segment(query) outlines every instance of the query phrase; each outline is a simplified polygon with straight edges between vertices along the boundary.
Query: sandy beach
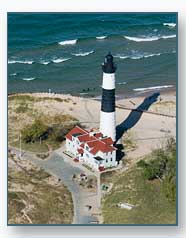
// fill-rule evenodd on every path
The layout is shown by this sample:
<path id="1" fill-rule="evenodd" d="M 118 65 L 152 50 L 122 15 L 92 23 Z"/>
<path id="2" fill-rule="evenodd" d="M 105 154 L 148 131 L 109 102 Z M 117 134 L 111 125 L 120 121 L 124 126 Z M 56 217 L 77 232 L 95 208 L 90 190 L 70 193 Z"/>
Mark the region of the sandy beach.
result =
<path id="1" fill-rule="evenodd" d="M 153 112 L 154 114 L 144 112 L 137 124 L 126 132 L 130 138 L 135 144 L 135 149 L 125 154 L 129 158 L 139 158 L 151 152 L 153 149 L 161 147 L 164 142 L 167 138 L 176 136 L 176 93 L 172 91 L 162 92 L 158 98 L 157 102 L 153 103 L 147 112 Z M 26 93 L 26 95 L 42 99 L 32 103 L 32 108 L 45 115 L 66 114 L 70 115 L 78 119 L 82 125 L 86 126 L 88 129 L 95 128 L 99 129 L 100 105 L 100 101 L 93 99 L 61 94 L 37 93 Z M 116 119 L 117 125 L 126 119 L 132 110 L 138 107 L 144 100 L 147 95 L 142 95 L 140 96 L 116 100 L 116 106 L 120 106 L 116 108 Z M 20 116 L 24 119 L 20 125 L 25 124 L 29 124 L 30 120 L 28 115 L 24 114 Z M 13 113 L 12 109 L 9 115 L 13 117 Z M 9 102 L 9 107 L 11 107 L 12 102 Z M 15 129 L 20 129 L 17 125 Z M 11 98 L 12 94 L 8 97 Z M 16 108 L 16 105 L 12 106 Z M 9 121 L 11 124 L 11 119 Z M 127 109 L 120 108 L 122 107 Z"/>

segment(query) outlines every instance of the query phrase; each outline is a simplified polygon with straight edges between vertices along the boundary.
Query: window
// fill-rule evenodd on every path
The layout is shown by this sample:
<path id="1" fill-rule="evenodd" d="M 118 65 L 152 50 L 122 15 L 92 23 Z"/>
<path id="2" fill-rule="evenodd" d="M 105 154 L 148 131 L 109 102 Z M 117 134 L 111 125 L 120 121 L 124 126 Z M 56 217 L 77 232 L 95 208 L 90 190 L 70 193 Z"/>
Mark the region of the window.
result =
<path id="1" fill-rule="evenodd" d="M 112 161 L 112 157 L 110 160 Z"/>
<path id="2" fill-rule="evenodd" d="M 108 163 L 108 159 L 106 159 L 106 163 Z"/>

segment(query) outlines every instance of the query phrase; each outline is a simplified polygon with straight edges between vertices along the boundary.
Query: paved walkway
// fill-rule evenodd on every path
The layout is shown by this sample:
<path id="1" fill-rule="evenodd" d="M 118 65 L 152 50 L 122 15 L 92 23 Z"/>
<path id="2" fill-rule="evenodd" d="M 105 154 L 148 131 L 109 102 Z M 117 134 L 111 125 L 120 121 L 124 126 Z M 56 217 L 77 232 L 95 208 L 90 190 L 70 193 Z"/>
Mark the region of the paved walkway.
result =
<path id="1" fill-rule="evenodd" d="M 90 171 L 80 164 L 74 165 L 72 159 L 66 157 L 61 153 L 61 149 L 51 153 L 49 158 L 44 160 L 38 158 L 31 153 L 27 152 L 23 153 L 23 158 L 28 160 L 38 166 L 42 168 L 49 173 L 54 176 L 61 179 L 61 180 L 67 187 L 70 192 L 71 192 L 74 206 L 74 217 L 73 224 L 87 224 L 98 221 L 97 217 L 91 214 L 97 214 L 99 211 L 100 203 L 101 199 L 101 195 L 99 191 L 94 192 L 90 191 L 84 189 L 80 186 L 74 181 L 72 179 L 73 174 L 87 173 L 87 175 L 94 174 L 94 173 Z M 14 148 L 13 151 L 19 156 L 19 151 Z M 89 211 L 87 205 L 93 206 Z M 98 175 L 98 183 L 100 187 L 100 181 Z"/>

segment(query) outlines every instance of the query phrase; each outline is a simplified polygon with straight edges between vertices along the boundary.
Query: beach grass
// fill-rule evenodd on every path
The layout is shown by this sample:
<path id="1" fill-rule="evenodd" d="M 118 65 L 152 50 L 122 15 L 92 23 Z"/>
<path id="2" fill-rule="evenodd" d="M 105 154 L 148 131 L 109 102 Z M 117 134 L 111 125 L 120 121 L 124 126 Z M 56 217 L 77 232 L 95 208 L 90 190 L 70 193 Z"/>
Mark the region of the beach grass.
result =
<path id="1" fill-rule="evenodd" d="M 166 197 L 162 191 L 161 183 L 158 179 L 150 182 L 143 178 L 142 171 L 135 166 L 129 171 L 123 173 L 116 176 L 112 177 L 113 184 L 114 184 L 113 188 L 109 194 L 105 196 L 102 202 L 103 214 L 105 224 L 175 224 L 176 220 L 176 209 L 175 202 L 170 202 Z M 120 203 L 128 203 L 135 206 L 132 210 L 122 209 L 116 205 Z"/>
<path id="2" fill-rule="evenodd" d="M 51 177 L 52 176 L 40 169 L 32 168 L 26 171 L 22 170 L 10 169 L 9 167 L 9 172 L 8 179 L 9 183 L 8 202 L 8 223 L 11 224 L 65 224 L 72 223 L 73 213 L 73 207 L 71 195 L 66 188 L 62 183 L 58 184 L 48 182 Z"/>
<path id="3" fill-rule="evenodd" d="M 120 224 L 176 224 L 176 149 L 176 143 L 174 138 L 169 138 L 165 144 L 161 148 L 154 150 L 142 160 L 141 160 L 131 165 L 127 171 L 122 172 L 122 170 L 117 172 L 107 173 L 103 174 L 101 180 L 102 183 L 111 183 L 113 184 L 111 192 L 105 195 L 102 199 L 104 223 L 109 224 L 109 223 Z M 128 210 L 120 207 L 119 204 L 128 204 L 132 205 L 132 209 Z"/>
<path id="4" fill-rule="evenodd" d="M 38 139 L 27 143 L 22 136 L 21 146 L 22 150 L 39 153 L 44 153 L 49 151 L 54 150 L 60 147 L 66 133 L 73 127 L 78 124 L 78 120 L 72 116 L 66 113 L 63 113 L 63 103 L 67 104 L 72 103 L 72 99 L 67 97 L 66 98 L 43 96 L 38 96 L 30 94 L 17 94 L 15 95 L 10 95 L 8 98 L 9 103 L 8 106 L 8 127 L 9 145 L 18 148 L 20 147 L 20 134 L 24 134 L 24 131 L 30 129 L 32 132 L 34 123 L 39 122 L 51 131 L 50 135 L 45 139 Z M 53 109 L 54 102 L 57 104 L 61 105 L 61 111 L 57 110 L 50 112 L 51 109 Z"/>
<path id="5" fill-rule="evenodd" d="M 21 149 L 24 151 L 28 151 L 32 152 L 43 153 L 50 151 L 49 150 L 48 146 L 46 145 L 47 144 L 42 142 L 40 145 L 40 142 L 30 143 L 25 143 L 22 141 L 21 145 Z M 20 148 L 20 141 L 17 140 L 17 141 L 12 142 L 11 145 L 12 146 L 16 148 Z"/>

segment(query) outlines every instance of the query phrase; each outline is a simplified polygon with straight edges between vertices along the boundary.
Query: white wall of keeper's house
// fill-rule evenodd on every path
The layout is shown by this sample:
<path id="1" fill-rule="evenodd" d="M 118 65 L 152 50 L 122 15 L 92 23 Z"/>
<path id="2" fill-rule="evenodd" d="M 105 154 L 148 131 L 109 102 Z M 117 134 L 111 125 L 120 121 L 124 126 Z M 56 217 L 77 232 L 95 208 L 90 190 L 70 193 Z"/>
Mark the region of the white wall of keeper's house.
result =
<path id="1" fill-rule="evenodd" d="M 113 167 L 117 165 L 116 158 L 116 151 L 115 151 L 104 153 L 100 151 L 99 151 L 94 155 L 90 153 L 90 149 L 86 143 L 85 144 L 85 148 L 84 152 L 82 156 L 77 152 L 78 148 L 82 148 L 78 146 L 80 145 L 78 142 L 77 138 L 75 138 L 72 141 L 66 138 L 66 147 L 67 151 L 68 151 L 75 155 L 74 156 L 79 158 L 80 160 L 80 162 L 84 163 L 96 170 L 98 170 L 100 165 L 100 164 L 94 157 L 100 156 L 99 157 L 103 158 L 103 162 L 102 160 L 101 163 L 105 168 Z"/>

